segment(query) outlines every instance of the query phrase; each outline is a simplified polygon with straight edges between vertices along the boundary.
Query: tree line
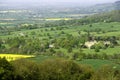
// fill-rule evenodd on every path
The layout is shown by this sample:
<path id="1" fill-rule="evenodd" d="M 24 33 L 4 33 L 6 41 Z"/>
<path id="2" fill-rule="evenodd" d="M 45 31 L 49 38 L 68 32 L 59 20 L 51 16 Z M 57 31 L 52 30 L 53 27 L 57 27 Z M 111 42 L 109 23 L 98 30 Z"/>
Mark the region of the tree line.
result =
<path id="1" fill-rule="evenodd" d="M 53 59 L 44 61 L 40 63 L 37 63 L 29 60 L 29 61 L 25 59 L 13 61 L 12 62 L 8 62 L 5 58 L 0 58 L 0 80 L 119 80 L 120 78 L 120 69 L 117 69 L 117 68 L 110 65 L 105 65 L 98 69 L 99 70 L 94 70 L 91 66 L 80 64 L 77 63 L 73 61 L 62 59 Z"/>

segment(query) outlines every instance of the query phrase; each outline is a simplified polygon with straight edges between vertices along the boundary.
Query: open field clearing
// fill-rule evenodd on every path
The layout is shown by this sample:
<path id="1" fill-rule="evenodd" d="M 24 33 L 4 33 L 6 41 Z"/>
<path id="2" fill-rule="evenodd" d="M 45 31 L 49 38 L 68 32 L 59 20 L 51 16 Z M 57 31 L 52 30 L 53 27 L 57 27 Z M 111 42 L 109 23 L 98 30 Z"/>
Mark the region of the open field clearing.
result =
<path id="1" fill-rule="evenodd" d="M 0 54 L 0 58 L 5 58 L 9 61 L 11 61 L 23 58 L 27 58 L 34 57 L 33 55 L 24 55 L 12 54 Z"/>
<path id="2" fill-rule="evenodd" d="M 49 21 L 54 21 L 65 20 L 71 20 L 71 18 L 48 18 L 44 20 Z"/>
<path id="3" fill-rule="evenodd" d="M 66 38 L 67 35 L 71 35 L 75 37 L 77 37 L 81 35 L 87 35 L 87 31 L 90 30 L 90 35 L 93 36 L 98 36 L 102 38 L 106 38 L 112 36 L 117 36 L 115 37 L 119 38 L 120 32 L 120 23 L 118 22 L 105 23 L 101 22 L 102 23 L 93 23 L 91 28 L 89 25 L 72 26 L 63 26 L 61 27 L 66 27 L 61 29 L 62 30 L 55 28 L 57 27 L 45 27 L 37 29 L 30 29 L 26 30 L 24 29 L 20 31 L 9 32 L 11 33 L 8 35 L 1 35 L 0 38 L 3 39 L 12 38 L 19 37 L 23 37 L 27 40 L 28 39 L 38 39 L 41 41 L 39 42 L 44 42 L 44 39 L 48 40 L 49 39 L 51 40 L 57 38 L 57 39 Z M 82 49 L 84 53 L 89 54 L 94 54 L 96 53 L 101 54 L 105 53 L 109 55 L 120 54 L 119 51 L 120 46 L 118 45 L 113 48 L 107 47 L 109 48 L 104 49 L 100 49 L 99 52 L 96 52 L 95 49 L 91 49 L 85 48 Z M 56 51 L 60 51 L 59 50 L 65 54 L 66 56 L 68 49 L 64 48 L 59 47 L 61 48 L 57 49 L 53 49 Z M 73 52 L 79 52 L 79 49 L 77 48 L 73 48 Z M 8 48 L 9 48 L 7 44 L 2 44 L 4 45 Z M 120 43 L 119 40 L 117 40 L 118 44 Z M 22 24 L 26 26 L 29 24 Z M 80 32 L 80 33 L 77 32 L 81 31 Z M 106 27 L 107 25 L 107 29 Z"/>
<path id="4" fill-rule="evenodd" d="M 32 12 L 28 10 L 3 10 L 5 11 L 0 11 L 0 13 L 19 13 L 28 12 Z"/>
<path id="5" fill-rule="evenodd" d="M 13 23 L 0 23 L 0 25 L 12 24 Z"/>
<path id="6" fill-rule="evenodd" d="M 66 16 L 78 17 L 81 16 L 81 17 L 85 16 L 94 15 L 92 14 L 71 14 Z"/>
<path id="7" fill-rule="evenodd" d="M 104 65 L 108 65 L 109 64 L 110 65 L 114 67 L 112 68 L 116 67 L 114 68 L 120 68 L 120 65 L 115 63 L 114 61 L 106 60 L 92 59 L 85 59 L 81 61 L 78 61 L 79 64 L 84 64 L 91 65 L 91 66 L 95 68 L 93 69 L 97 69 Z"/>
<path id="8" fill-rule="evenodd" d="M 97 69 L 104 65 L 107 65 L 108 64 L 114 67 L 119 68 L 120 68 L 120 65 L 116 63 L 115 62 L 115 61 L 106 60 L 94 59 L 84 59 L 80 61 L 74 61 L 80 64 L 84 64 L 92 66 L 94 69 Z M 31 60 L 39 63 L 40 62 L 44 62 L 42 61 L 49 60 L 56 59 L 59 57 L 51 56 L 47 56 L 39 55 L 39 56 L 28 58 L 28 60 Z"/>

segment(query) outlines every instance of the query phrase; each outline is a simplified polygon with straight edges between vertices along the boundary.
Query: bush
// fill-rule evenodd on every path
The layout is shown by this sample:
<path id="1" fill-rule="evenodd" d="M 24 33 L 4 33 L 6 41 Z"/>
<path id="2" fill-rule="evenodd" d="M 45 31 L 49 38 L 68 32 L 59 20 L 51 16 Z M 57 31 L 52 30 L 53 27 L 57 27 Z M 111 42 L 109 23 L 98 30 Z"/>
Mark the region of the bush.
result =
<path id="1" fill-rule="evenodd" d="M 14 67 L 15 72 L 14 79 L 10 79 L 13 80 L 90 80 L 91 77 L 93 73 L 93 69 L 92 71 L 91 67 L 82 65 L 78 65 L 78 64 L 72 61 L 63 59 L 54 59 L 43 61 L 43 62 L 39 64 L 31 61 L 25 60 L 27 59 L 23 59 L 21 60 L 17 60 L 12 63 L 12 64 Z M 7 78 L 6 80 L 8 80 Z"/>
<path id="2" fill-rule="evenodd" d="M 4 58 L 0 58 L 0 80 L 14 80 L 14 69 L 12 65 Z"/>
<path id="3" fill-rule="evenodd" d="M 115 67 L 117 66 L 106 65 L 102 66 L 99 70 L 97 70 L 91 79 L 92 80 L 119 80 L 120 78 L 120 70 L 119 70 Z"/>
<path id="4" fill-rule="evenodd" d="M 43 80 L 89 80 L 91 77 L 93 72 L 91 68 L 87 66 L 84 66 L 76 64 L 75 62 L 62 59 L 56 59 L 54 60 L 48 60 L 43 62 L 40 66 L 40 79 Z"/>
<path id="5" fill-rule="evenodd" d="M 39 65 L 38 67 L 37 63 L 23 59 L 19 59 L 21 60 L 17 60 L 12 63 L 13 67 L 14 66 L 15 73 L 14 77 L 15 75 L 15 80 L 41 80 L 39 78 L 39 74 L 40 70 L 39 72 Z"/>
<path id="6" fill-rule="evenodd" d="M 95 52 L 100 52 L 100 51 L 99 47 L 95 47 Z"/>

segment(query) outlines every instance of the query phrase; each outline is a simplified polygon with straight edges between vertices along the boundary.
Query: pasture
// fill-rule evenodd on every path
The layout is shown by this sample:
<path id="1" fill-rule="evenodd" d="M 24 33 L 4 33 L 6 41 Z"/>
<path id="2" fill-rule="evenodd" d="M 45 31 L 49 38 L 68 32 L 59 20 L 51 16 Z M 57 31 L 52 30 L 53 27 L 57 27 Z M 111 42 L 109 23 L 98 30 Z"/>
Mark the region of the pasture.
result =
<path id="1" fill-rule="evenodd" d="M 27 30 L 25 29 L 18 31 L 10 32 L 10 34 L 8 35 L 0 35 L 0 39 L 14 38 L 17 37 L 21 38 L 30 39 L 34 41 L 37 39 L 38 39 L 42 42 L 45 43 L 45 41 L 51 42 L 54 39 L 58 39 L 58 40 L 62 38 L 66 38 L 68 36 L 66 35 L 71 35 L 75 37 L 79 37 L 81 35 L 86 35 L 88 30 L 89 32 L 90 30 L 90 35 L 95 36 L 100 36 L 105 37 L 114 36 L 119 37 L 120 35 L 120 24 L 119 22 L 115 22 L 107 23 L 102 22 L 100 23 L 93 23 L 91 27 L 90 28 L 90 24 L 86 25 L 71 25 L 59 26 L 47 27 L 43 27 L 36 29 Z M 9 61 L 11 61 L 23 58 L 34 61 L 38 62 L 38 63 L 48 59 L 52 59 L 57 58 L 59 57 L 52 55 L 53 56 L 39 55 L 35 56 L 31 55 L 27 55 L 9 54 L 0 54 L 1 59 L 2 58 L 4 57 Z M 80 64 L 85 64 L 90 65 L 96 69 L 97 69 L 103 65 L 111 64 L 114 68 L 115 67 L 119 68 L 120 66 L 113 60 L 114 61 L 109 60 L 95 59 L 83 59 L 79 61 L 74 61 Z M 104 53 L 108 55 L 120 54 L 120 45 L 118 45 L 113 48 L 107 47 L 109 48 L 104 49 L 100 49 L 100 51 L 99 52 L 95 52 L 95 49 L 82 48 L 82 53 L 87 54 L 104 54 Z M 54 50 L 55 52 L 59 54 L 60 53 L 64 53 L 62 54 L 66 56 L 64 57 L 70 57 L 67 59 L 70 59 L 73 55 L 75 53 L 80 51 L 80 49 L 78 48 L 73 48 L 71 52 L 69 54 L 68 49 L 60 47 L 61 48 L 55 49 Z M 9 48 L 8 44 L 4 44 L 3 43 L 3 47 L 5 45 L 6 48 Z M 47 49 L 45 50 L 49 52 L 49 49 Z M 120 43 L 119 40 L 118 43 Z M 80 34 L 79 32 L 80 30 Z"/>
<path id="2" fill-rule="evenodd" d="M 71 20 L 71 18 L 47 18 L 44 20 L 49 21 L 54 21 L 65 20 Z"/>
<path id="3" fill-rule="evenodd" d="M 65 25 L 67 26 L 62 26 L 62 28 L 60 29 L 56 29 L 61 27 L 58 26 L 54 27 L 55 26 L 51 27 L 43 27 L 38 29 L 26 30 L 16 31 L 12 32 L 8 35 L 1 35 L 0 38 L 3 39 L 9 38 L 20 37 L 25 37 L 27 39 L 40 39 L 43 43 L 45 39 L 46 40 L 52 41 L 50 40 L 54 39 L 57 39 L 66 37 L 68 34 L 74 36 L 78 37 L 80 35 L 84 35 L 88 33 L 85 31 L 90 31 L 90 35 L 95 36 L 103 36 L 101 37 L 114 36 L 119 37 L 120 35 L 120 23 L 118 22 L 113 22 L 109 23 L 99 22 L 101 23 L 96 23 L 92 24 L 92 27 L 90 27 L 90 24 L 86 25 L 75 26 L 71 26 Z M 97 53 L 106 53 L 111 55 L 112 54 L 119 53 L 119 50 L 120 46 L 118 46 L 120 45 L 116 46 L 113 48 L 101 49 L 100 52 Z M 94 49 L 85 49 L 87 48 L 83 49 L 83 52 L 89 54 L 87 53 L 93 54 L 95 53 Z M 58 48 L 60 49 L 55 49 L 56 51 L 60 50 L 66 54 L 67 52 L 67 50 L 63 48 Z M 78 49 L 74 48 L 73 47 L 73 52 L 79 51 Z M 80 30 L 80 34 L 78 33 Z M 49 38 L 51 37 L 52 39 Z"/>
<path id="4" fill-rule="evenodd" d="M 29 36 L 30 37 L 34 37 L 32 36 L 39 37 L 44 37 L 48 38 L 49 37 L 45 35 L 49 33 L 51 36 L 59 35 L 61 32 L 62 31 L 66 34 L 72 34 L 74 36 L 79 36 L 78 31 L 82 32 L 79 34 L 87 34 L 86 31 L 90 31 L 90 34 L 96 36 L 119 36 L 120 34 L 120 23 L 118 22 L 112 22 L 110 23 L 96 23 L 92 24 L 92 27 L 91 27 L 88 25 L 73 26 L 63 26 L 61 27 L 66 27 L 61 29 L 62 30 L 57 30 L 57 27 L 61 28 L 58 26 L 53 26 L 52 28 L 55 30 L 51 30 L 51 27 L 49 28 L 45 27 L 37 29 L 28 30 L 16 31 L 10 33 L 12 34 L 4 36 L 0 36 L 2 38 L 7 37 L 11 37 L 11 36 L 15 37 L 16 36 L 20 34 L 18 33 L 23 33 Z M 32 34 L 33 33 L 35 34 Z"/>
<path id="5" fill-rule="evenodd" d="M 85 59 L 81 61 L 76 61 L 80 64 L 84 64 L 92 66 L 94 69 L 98 69 L 102 66 L 106 65 L 110 65 L 114 67 L 112 68 L 120 68 L 120 65 L 116 63 L 115 62 L 115 61 L 106 60 L 94 59 Z"/>
<path id="6" fill-rule="evenodd" d="M 108 60 L 94 59 L 84 59 L 80 61 L 73 61 L 79 64 L 83 64 L 91 66 L 95 69 L 97 69 L 101 67 L 102 66 L 106 65 L 110 65 L 117 68 L 120 68 L 120 65 L 115 62 L 114 60 L 112 61 Z M 34 61 L 38 63 L 42 62 L 46 60 L 56 59 L 59 57 L 51 56 L 46 56 L 40 55 L 35 57 L 29 58 L 27 59 L 30 60 Z"/>

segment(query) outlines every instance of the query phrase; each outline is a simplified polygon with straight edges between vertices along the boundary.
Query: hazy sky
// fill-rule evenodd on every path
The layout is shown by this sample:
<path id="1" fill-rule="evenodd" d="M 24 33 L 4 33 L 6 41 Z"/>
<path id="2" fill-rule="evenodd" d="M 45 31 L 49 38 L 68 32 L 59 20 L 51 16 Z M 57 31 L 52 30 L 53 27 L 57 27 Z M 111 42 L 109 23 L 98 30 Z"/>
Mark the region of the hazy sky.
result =
<path id="1" fill-rule="evenodd" d="M 51 2 L 49 3 L 54 2 L 73 2 L 86 3 L 90 3 L 88 2 L 93 3 L 105 3 L 117 1 L 118 0 L 0 0 L 0 2 L 7 2 L 5 1 L 14 2 Z"/>
<path id="2" fill-rule="evenodd" d="M 113 2 L 117 0 L 43 0 L 41 1 L 46 1 L 51 2 L 49 1 L 58 2 L 79 2 L 83 3 L 92 2 L 98 3 L 102 3 L 106 2 L 104 3 L 109 2 Z M 35 1 L 39 1 L 41 0 L 37 0 Z"/>
<path id="3" fill-rule="evenodd" d="M 84 5 L 87 4 L 85 5 L 89 4 L 93 5 L 94 4 L 109 3 L 117 1 L 118 0 L 0 0 L 0 3 L 5 3 L 3 2 L 12 3 L 17 3 L 15 4 L 25 3 L 30 4 L 28 3 L 33 3 L 46 4 L 57 4 L 66 3 L 64 4 L 69 3 L 67 4 L 72 3 L 75 4 L 73 5 L 78 4 Z"/>

